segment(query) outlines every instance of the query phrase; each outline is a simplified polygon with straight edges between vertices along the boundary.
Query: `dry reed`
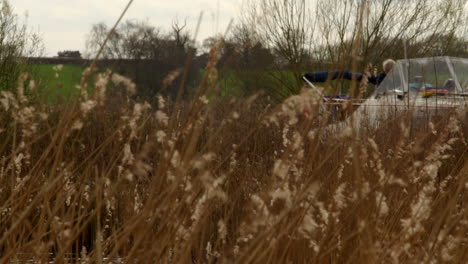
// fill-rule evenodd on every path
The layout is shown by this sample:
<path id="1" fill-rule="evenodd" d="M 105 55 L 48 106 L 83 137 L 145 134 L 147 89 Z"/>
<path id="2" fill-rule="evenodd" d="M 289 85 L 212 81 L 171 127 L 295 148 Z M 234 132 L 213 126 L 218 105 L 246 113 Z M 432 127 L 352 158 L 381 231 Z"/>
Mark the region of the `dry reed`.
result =
<path id="1" fill-rule="evenodd" d="M 321 102 L 313 93 L 304 92 L 277 106 L 262 96 L 228 101 L 206 96 L 217 89 L 215 80 L 204 81 L 199 93 L 192 102 L 173 105 L 160 96 L 153 105 L 133 100 L 134 84 L 123 76 L 108 72 L 96 76 L 94 94 L 83 93 L 76 99 L 80 107 L 66 105 L 44 106 L 25 97 L 26 74 L 20 80 L 17 93 L 2 92 L 0 112 L 2 141 L 0 145 L 0 241 L 1 263 L 28 262 L 44 263 L 53 260 L 58 263 L 99 263 L 119 260 L 125 263 L 232 263 L 391 262 L 467 262 L 468 256 L 463 249 L 467 243 L 468 215 L 464 207 L 468 182 L 466 109 L 450 112 L 428 124 L 415 126 L 414 120 L 402 114 L 376 128 L 361 119 L 359 132 L 355 127 L 347 127 L 333 133 L 324 129 L 327 125 Z M 210 71 L 216 63 L 212 60 L 206 76 L 213 76 Z"/>

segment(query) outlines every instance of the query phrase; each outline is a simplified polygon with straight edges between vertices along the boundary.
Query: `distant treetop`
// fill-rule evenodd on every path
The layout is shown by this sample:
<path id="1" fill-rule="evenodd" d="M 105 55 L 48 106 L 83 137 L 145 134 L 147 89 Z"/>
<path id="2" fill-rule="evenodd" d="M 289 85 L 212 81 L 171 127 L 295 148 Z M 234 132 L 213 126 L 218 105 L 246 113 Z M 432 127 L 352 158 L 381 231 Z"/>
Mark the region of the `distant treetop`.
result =
<path id="1" fill-rule="evenodd" d="M 59 51 L 58 53 L 58 57 L 63 58 L 81 58 L 81 53 L 78 51 L 64 50 L 66 51 Z"/>

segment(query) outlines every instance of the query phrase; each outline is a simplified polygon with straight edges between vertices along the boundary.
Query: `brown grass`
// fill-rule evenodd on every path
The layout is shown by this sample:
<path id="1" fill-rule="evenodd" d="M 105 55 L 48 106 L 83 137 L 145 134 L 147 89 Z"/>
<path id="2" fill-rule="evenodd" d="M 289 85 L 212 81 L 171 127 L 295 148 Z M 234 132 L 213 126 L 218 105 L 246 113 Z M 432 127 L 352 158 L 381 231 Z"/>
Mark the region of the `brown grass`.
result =
<path id="1" fill-rule="evenodd" d="M 430 123 L 416 123 L 404 113 L 376 128 L 362 120 L 359 131 L 352 126 L 332 134 L 325 127 L 328 119 L 320 109 L 317 98 L 306 92 L 275 105 L 263 96 L 228 101 L 212 96 L 209 100 L 203 95 L 216 93 L 216 82 L 204 80 L 194 101 L 173 105 L 160 97 L 151 104 L 132 100 L 132 83 L 109 72 L 96 77 L 96 95 L 81 94 L 76 107 L 66 105 L 48 106 L 37 104 L 18 94 L 2 92 L 0 111 L 1 128 L 0 157 L 0 263 L 24 262 L 31 260 L 42 264 L 52 259 L 58 263 L 99 263 L 119 259 L 127 263 L 308 263 L 445 262 L 462 263 L 468 261 L 466 252 L 468 217 L 465 207 L 468 174 L 466 108 L 448 113 Z M 308 117 L 303 116 L 305 105 L 311 106 Z M 214 67 L 213 62 L 207 72 L 207 79 Z"/>

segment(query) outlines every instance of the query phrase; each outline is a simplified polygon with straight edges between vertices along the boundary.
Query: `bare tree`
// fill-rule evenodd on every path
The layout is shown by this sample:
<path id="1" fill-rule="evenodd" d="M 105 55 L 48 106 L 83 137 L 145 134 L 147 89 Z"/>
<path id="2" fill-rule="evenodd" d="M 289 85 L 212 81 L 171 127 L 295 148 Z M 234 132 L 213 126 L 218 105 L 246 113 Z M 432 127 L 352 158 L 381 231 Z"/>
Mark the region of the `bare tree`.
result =
<path id="1" fill-rule="evenodd" d="M 184 65 L 190 50 L 194 48 L 190 35 L 186 29 L 186 22 L 181 23 L 176 19 L 173 23 L 170 31 L 164 32 L 159 28 L 153 26 L 146 21 L 128 20 L 121 24 L 110 37 L 104 49 L 101 57 L 105 59 L 112 59 L 112 63 L 117 67 L 120 72 L 129 76 L 136 82 L 139 87 L 139 91 L 147 95 L 152 95 L 161 88 L 162 81 L 167 74 Z M 87 56 L 94 56 L 100 47 L 108 33 L 108 28 L 103 22 L 92 26 L 87 42 Z"/>
<path id="2" fill-rule="evenodd" d="M 180 53 L 184 54 L 192 46 L 190 42 L 190 36 L 185 29 L 186 23 L 181 24 L 177 19 L 173 22 L 171 31 L 163 34 L 162 30 L 151 25 L 146 21 L 127 20 L 118 27 L 112 35 L 103 51 L 102 58 L 107 59 L 169 59 L 168 56 L 175 56 Z M 86 47 L 87 49 L 86 53 L 88 57 L 94 55 L 99 49 L 109 31 L 108 27 L 103 22 L 93 25 L 87 39 Z"/>
<path id="3" fill-rule="evenodd" d="M 29 31 L 26 24 L 27 23 L 20 21 L 19 16 L 14 13 L 13 9 L 7 0 L 3 0 L 0 4 L 0 89 L 10 89 L 14 86 L 16 86 L 17 79 L 20 72 L 25 70 L 28 65 L 20 62 L 21 61 L 25 61 L 30 57 L 43 55 L 43 45 L 39 34 Z"/>
<path id="4" fill-rule="evenodd" d="M 85 57 L 91 58 L 97 54 L 100 46 L 104 41 L 107 34 L 108 34 L 109 30 L 106 24 L 101 22 L 93 25 L 90 32 L 87 37 L 86 44 L 86 48 Z M 101 58 L 107 59 L 116 57 L 112 53 L 110 47 L 109 49 L 110 44 L 109 43 L 103 51 Z M 111 43 L 111 41 L 108 42 Z"/>
<path id="5" fill-rule="evenodd" d="M 187 24 L 186 20 L 186 18 L 182 24 L 177 18 L 173 21 L 172 26 L 172 33 L 176 46 L 185 48 L 187 44 L 188 44 L 190 40 L 190 36 L 185 29 Z"/>
<path id="6" fill-rule="evenodd" d="M 300 81 L 304 65 L 308 56 L 310 39 L 314 30 L 314 23 L 311 19 L 310 10 L 306 0 L 291 0 L 287 1 L 281 0 L 261 0 L 259 1 L 248 1 L 244 7 L 242 18 L 242 22 L 246 27 L 250 27 L 254 33 L 265 46 L 275 51 L 277 55 L 277 66 L 291 70 L 294 76 L 295 81 L 291 82 L 284 80 L 291 80 L 286 76 L 280 76 L 279 71 L 276 71 L 275 76 L 286 86 L 291 93 L 298 93 L 300 86 Z"/>
<path id="7" fill-rule="evenodd" d="M 335 64 L 339 64 L 344 61 L 349 61 L 353 42 L 357 37 L 357 13 L 360 5 L 365 3 L 365 10 L 362 24 L 363 30 L 359 38 L 358 55 L 364 63 L 370 62 L 376 64 L 386 57 L 402 57 L 402 49 L 398 48 L 398 42 L 404 42 L 408 45 L 419 43 L 423 40 L 427 41 L 425 45 L 420 46 L 415 49 L 418 55 L 431 54 L 434 46 L 439 40 L 436 36 L 445 35 L 455 31 L 462 24 L 463 7 L 466 0 L 438 0 L 434 1 L 422 0 L 401 1 L 397 0 L 368 0 L 360 1 L 338 0 L 318 0 L 316 11 L 318 35 L 323 38 L 315 38 L 315 49 L 319 50 L 318 54 Z"/>

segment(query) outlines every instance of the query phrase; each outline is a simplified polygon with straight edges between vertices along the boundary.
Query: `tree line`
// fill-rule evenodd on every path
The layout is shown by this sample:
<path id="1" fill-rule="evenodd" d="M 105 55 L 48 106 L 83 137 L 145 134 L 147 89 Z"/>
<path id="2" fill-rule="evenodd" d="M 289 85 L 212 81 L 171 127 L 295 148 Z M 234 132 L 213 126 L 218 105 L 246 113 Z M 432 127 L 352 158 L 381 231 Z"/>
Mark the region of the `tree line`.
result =
<path id="1" fill-rule="evenodd" d="M 143 61 L 141 66 L 123 70 L 140 84 L 147 92 L 157 92 L 165 75 L 183 66 L 190 53 L 195 54 L 196 67 L 192 67 L 189 74 L 192 80 L 197 80 L 200 69 L 207 63 L 209 48 L 218 43 L 222 43 L 221 54 L 218 64 L 218 68 L 225 78 L 235 78 L 241 95 L 247 95 L 263 89 L 276 97 L 283 98 L 298 92 L 302 84 L 301 76 L 306 71 L 334 69 L 346 69 L 378 71 L 382 61 L 388 58 L 399 59 L 407 57 L 446 56 L 468 57 L 467 34 L 467 17 L 464 12 L 466 0 L 413 0 L 409 1 L 389 0 L 319 0 L 315 1 L 299 0 L 258 0 L 245 2 L 241 13 L 227 35 L 210 37 L 199 44 L 193 41 L 193 37 L 186 28 L 186 22 L 174 21 L 170 31 L 164 31 L 144 21 L 127 21 L 118 27 L 105 48 L 102 57 L 116 59 L 134 59 Z M 100 23 L 92 26 L 87 43 L 87 55 L 95 54 L 110 29 L 105 24 Z"/>

